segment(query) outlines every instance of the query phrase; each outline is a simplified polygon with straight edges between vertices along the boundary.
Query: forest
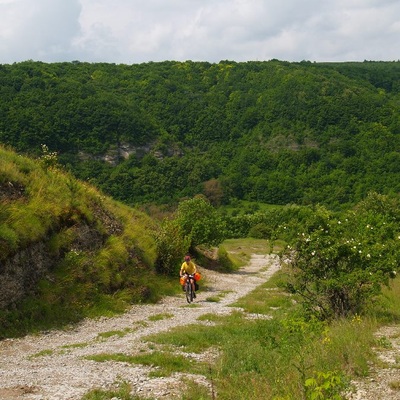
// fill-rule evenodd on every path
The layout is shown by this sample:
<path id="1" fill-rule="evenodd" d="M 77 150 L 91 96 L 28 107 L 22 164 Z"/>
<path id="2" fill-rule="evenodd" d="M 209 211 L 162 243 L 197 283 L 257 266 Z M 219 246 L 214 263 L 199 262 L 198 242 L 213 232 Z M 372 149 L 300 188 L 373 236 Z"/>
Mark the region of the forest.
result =
<path id="1" fill-rule="evenodd" d="M 32 61 L 0 65 L 0 142 L 30 156 L 39 157 L 44 145 L 58 156 L 58 162 L 80 179 L 92 183 L 109 195 L 130 205 L 152 203 L 169 204 L 203 193 L 216 206 L 241 200 L 278 205 L 310 205 L 321 204 L 333 210 L 347 209 L 365 198 L 369 191 L 391 196 L 400 192 L 400 62 L 379 62 L 313 63 L 306 61 L 296 63 L 274 60 L 259 62 L 237 62 L 225 60 L 218 63 L 165 61 L 130 65 L 80 62 L 46 63 Z"/>

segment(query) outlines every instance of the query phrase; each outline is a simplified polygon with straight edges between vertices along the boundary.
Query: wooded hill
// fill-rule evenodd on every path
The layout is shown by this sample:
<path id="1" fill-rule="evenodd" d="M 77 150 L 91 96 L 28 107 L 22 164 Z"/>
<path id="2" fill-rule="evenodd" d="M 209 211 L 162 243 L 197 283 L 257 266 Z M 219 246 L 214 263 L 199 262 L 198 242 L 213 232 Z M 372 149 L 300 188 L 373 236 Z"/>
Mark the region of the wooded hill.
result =
<path id="1" fill-rule="evenodd" d="M 199 193 L 205 193 L 215 204 L 230 203 L 234 198 L 276 204 L 324 204 L 334 209 L 345 208 L 361 200 L 371 191 L 385 194 L 398 193 L 400 189 L 400 62 L 326 63 L 292 63 L 272 60 L 267 62 L 244 62 L 222 61 L 217 64 L 202 62 L 165 62 L 130 65 L 73 62 L 48 64 L 30 61 L 9 65 L 0 65 L 0 142 L 13 146 L 17 151 L 39 156 L 42 143 L 58 154 L 59 161 L 69 167 L 81 179 L 90 180 L 115 198 L 130 204 L 150 202 L 166 203 Z"/>

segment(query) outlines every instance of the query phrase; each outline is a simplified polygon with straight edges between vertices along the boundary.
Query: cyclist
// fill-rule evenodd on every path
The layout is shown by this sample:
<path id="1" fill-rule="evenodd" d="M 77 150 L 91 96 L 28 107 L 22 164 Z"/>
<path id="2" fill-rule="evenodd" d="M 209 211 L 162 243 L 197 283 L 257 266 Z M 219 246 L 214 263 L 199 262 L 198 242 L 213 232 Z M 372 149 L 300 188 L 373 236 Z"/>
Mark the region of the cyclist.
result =
<path id="1" fill-rule="evenodd" d="M 185 260 L 182 265 L 180 271 L 180 277 L 185 276 L 183 275 L 188 275 L 192 276 L 190 279 L 194 296 L 196 299 L 195 288 L 195 282 L 193 276 L 197 271 L 197 268 L 195 264 L 191 259 L 190 255 L 186 255 L 184 259 Z"/>

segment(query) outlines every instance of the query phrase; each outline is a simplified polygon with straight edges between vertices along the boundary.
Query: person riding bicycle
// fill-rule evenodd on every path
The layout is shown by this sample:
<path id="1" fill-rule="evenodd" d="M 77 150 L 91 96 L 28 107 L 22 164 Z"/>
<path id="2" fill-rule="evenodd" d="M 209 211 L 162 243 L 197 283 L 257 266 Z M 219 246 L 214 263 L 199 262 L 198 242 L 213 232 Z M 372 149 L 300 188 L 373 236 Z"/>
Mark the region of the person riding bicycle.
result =
<path id="1" fill-rule="evenodd" d="M 185 275 L 189 275 L 193 276 L 197 271 L 197 268 L 195 264 L 191 259 L 190 255 L 186 255 L 183 263 L 180 270 L 180 277 L 181 277 Z M 195 282 L 194 278 L 191 278 L 191 282 L 192 288 L 194 295 L 194 297 L 196 297 L 195 290 Z"/>

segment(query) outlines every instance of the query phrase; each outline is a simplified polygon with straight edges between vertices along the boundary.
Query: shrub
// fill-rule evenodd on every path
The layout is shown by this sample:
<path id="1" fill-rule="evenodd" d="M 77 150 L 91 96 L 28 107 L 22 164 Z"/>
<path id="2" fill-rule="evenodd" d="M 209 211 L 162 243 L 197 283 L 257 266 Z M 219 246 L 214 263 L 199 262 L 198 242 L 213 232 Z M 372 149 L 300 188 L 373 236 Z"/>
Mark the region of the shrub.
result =
<path id="1" fill-rule="evenodd" d="M 169 275 L 175 275 L 179 273 L 180 263 L 183 254 L 187 253 L 190 243 L 190 238 L 184 235 L 183 229 L 181 227 L 175 220 L 165 220 L 155 234 L 155 238 L 157 249 L 157 258 L 155 264 L 157 272 Z"/>
<path id="2" fill-rule="evenodd" d="M 398 228 L 400 219 L 398 204 L 383 196 L 372 194 L 352 210 L 339 217 L 322 208 L 318 209 L 314 217 L 310 219 L 305 231 L 301 233 L 293 247 L 288 247 L 283 254 L 283 260 L 292 267 L 292 279 L 287 286 L 291 292 L 300 294 L 307 310 L 323 318 L 338 317 L 362 312 L 375 296 L 381 292 L 382 285 L 388 285 L 399 264 L 399 250 L 400 236 Z"/>
<path id="3" fill-rule="evenodd" d="M 227 272 L 229 271 L 233 271 L 235 268 L 234 262 L 231 260 L 227 251 L 222 245 L 218 249 L 218 263 L 220 267 L 220 269 Z"/>
<path id="4" fill-rule="evenodd" d="M 176 221 L 180 227 L 182 227 L 183 233 L 190 238 L 190 246 L 193 250 L 195 246 L 203 244 L 206 245 L 217 245 L 223 241 L 225 237 L 225 225 L 223 220 L 207 199 L 202 196 L 198 196 L 194 198 L 184 201 L 179 204 L 176 216 Z"/>

